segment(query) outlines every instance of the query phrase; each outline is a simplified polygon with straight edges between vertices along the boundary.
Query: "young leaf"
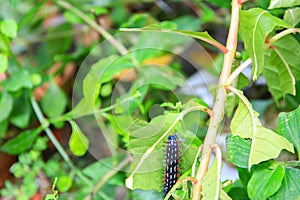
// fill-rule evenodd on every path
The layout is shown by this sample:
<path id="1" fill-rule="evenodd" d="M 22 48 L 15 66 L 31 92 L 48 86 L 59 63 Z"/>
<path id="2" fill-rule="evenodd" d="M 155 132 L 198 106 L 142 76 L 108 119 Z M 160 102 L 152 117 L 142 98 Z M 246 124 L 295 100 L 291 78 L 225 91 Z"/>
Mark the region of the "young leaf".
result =
<path id="1" fill-rule="evenodd" d="M 32 88 L 33 86 L 32 82 L 31 81 L 30 74 L 27 70 L 23 69 L 19 69 L 19 70 L 15 72 L 4 82 L 3 86 L 7 91 L 11 92 L 15 92 L 21 89 L 22 88 Z"/>
<path id="2" fill-rule="evenodd" d="M 50 81 L 49 87 L 48 88 L 45 94 L 42 99 L 41 105 L 44 112 L 48 117 L 54 117 L 58 116 L 64 112 L 67 104 L 67 98 L 64 92 L 58 87 L 54 81 Z"/>
<path id="3" fill-rule="evenodd" d="M 298 7 L 294 7 L 296 8 L 291 8 L 286 10 L 284 15 L 283 19 L 293 27 L 295 27 L 300 21 L 300 8 Z"/>
<path id="4" fill-rule="evenodd" d="M 2 122 L 8 118 L 12 110 L 13 106 L 13 100 L 12 96 L 8 93 L 6 92 L 2 92 L 0 95 L 0 114 L 1 112 L 0 118 L 0 122 Z"/>
<path id="5" fill-rule="evenodd" d="M 5 35 L 11 38 L 15 38 L 17 34 L 17 23 L 13 20 L 4 20 L 0 22 L 0 31 Z"/>
<path id="6" fill-rule="evenodd" d="M 300 5 L 300 4 L 299 0 L 289 0 L 285 1 L 281 0 L 271 0 L 268 9 L 281 8 L 287 7 L 291 7 L 295 6 Z"/>
<path id="7" fill-rule="evenodd" d="M 285 113 L 283 113 L 283 112 L 279 114 L 278 123 L 278 128 L 279 134 L 283 136 L 289 140 L 295 147 L 297 150 L 299 158 L 300 156 L 300 133 L 299 135 L 300 126 L 299 121 L 300 123 L 300 107 L 291 112 Z"/>
<path id="8" fill-rule="evenodd" d="M 40 132 L 42 130 L 38 129 L 33 129 L 35 130 L 29 130 L 19 133 L 18 136 L 12 139 L 11 139 L 7 142 L 1 147 L 0 146 L 0 151 L 2 151 L 12 155 L 16 155 L 21 153 L 25 151 L 30 148 L 30 147 L 33 143 Z"/>
<path id="9" fill-rule="evenodd" d="M 258 77 L 261 73 L 263 69 L 264 63 L 264 46 L 267 35 L 277 26 L 284 27 L 288 27 L 288 24 L 282 20 L 272 15 L 266 11 L 262 9 L 258 8 L 254 8 L 246 11 L 241 11 L 240 16 L 240 33 L 244 42 L 246 49 L 253 63 L 253 68 L 252 72 L 253 76 L 253 80 L 257 80 Z"/>
<path id="10" fill-rule="evenodd" d="M 63 175 L 59 177 L 58 176 L 57 187 L 60 192 L 67 192 L 70 188 L 72 185 L 73 180 L 72 179 L 70 176 L 66 175 Z"/>
<path id="11" fill-rule="evenodd" d="M 285 95 L 289 93 L 290 94 L 295 95 L 295 79 L 286 60 L 281 55 L 276 52 L 271 52 L 271 50 L 268 50 L 265 54 L 265 64 L 263 72 L 264 76 L 266 79 L 268 86 L 268 88 L 271 93 L 277 104 L 280 98 L 285 97 Z"/>
<path id="12" fill-rule="evenodd" d="M 74 121 L 70 121 L 70 122 L 72 129 L 72 133 L 69 142 L 69 146 L 72 153 L 76 156 L 83 156 L 86 152 L 88 150 L 89 142 L 88 138 L 82 133 L 80 129 Z"/>
<path id="13" fill-rule="evenodd" d="M 2 73 L 6 71 L 8 66 L 8 55 L 5 53 L 0 53 L 0 73 Z"/>
<path id="14" fill-rule="evenodd" d="M 285 174 L 284 168 L 282 166 L 278 165 L 272 168 L 268 167 L 269 168 L 265 168 L 265 166 L 262 166 L 255 170 L 249 181 L 247 186 L 248 194 L 251 199 L 266 199 L 275 193 L 280 187 Z"/>

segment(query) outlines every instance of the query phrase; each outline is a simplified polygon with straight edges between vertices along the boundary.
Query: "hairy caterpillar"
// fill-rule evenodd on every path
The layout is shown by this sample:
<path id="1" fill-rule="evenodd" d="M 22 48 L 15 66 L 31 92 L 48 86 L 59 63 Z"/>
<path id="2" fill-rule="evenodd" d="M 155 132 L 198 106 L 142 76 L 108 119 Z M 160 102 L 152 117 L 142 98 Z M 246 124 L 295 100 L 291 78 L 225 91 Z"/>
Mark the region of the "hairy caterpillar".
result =
<path id="1" fill-rule="evenodd" d="M 165 164 L 164 183 L 164 187 L 163 191 L 165 195 L 166 195 L 175 184 L 177 181 L 179 174 L 179 142 L 176 134 L 169 136 L 166 148 L 166 159 Z"/>

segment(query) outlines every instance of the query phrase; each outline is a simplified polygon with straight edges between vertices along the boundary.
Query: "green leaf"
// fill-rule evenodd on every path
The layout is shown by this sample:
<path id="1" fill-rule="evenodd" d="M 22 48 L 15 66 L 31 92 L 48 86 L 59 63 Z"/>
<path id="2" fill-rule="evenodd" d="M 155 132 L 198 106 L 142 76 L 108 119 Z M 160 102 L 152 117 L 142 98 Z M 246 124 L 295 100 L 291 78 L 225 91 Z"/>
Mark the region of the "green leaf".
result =
<path id="1" fill-rule="evenodd" d="M 273 43 L 272 45 L 275 46 L 285 60 L 289 65 L 293 74 L 296 79 L 296 80 L 300 80 L 300 67 L 299 69 L 300 63 L 300 59 L 298 59 L 300 56 L 300 52 L 297 50 L 300 49 L 300 45 L 298 41 L 292 35 L 288 35 L 286 36 L 281 38 Z"/>
<path id="2" fill-rule="evenodd" d="M 248 138 L 252 139 L 251 149 L 249 157 L 248 166 L 249 170 L 253 164 L 257 164 L 263 161 L 278 157 L 278 156 L 282 149 L 285 149 L 291 152 L 294 152 L 293 145 L 289 143 L 287 139 L 281 136 L 266 128 L 262 127 L 257 117 L 257 113 L 253 110 L 251 105 L 247 98 L 243 95 L 241 91 L 234 89 L 230 89 L 240 98 L 238 107 L 230 126 L 233 135 L 237 135 L 243 138 Z"/>
<path id="3" fill-rule="evenodd" d="M 284 15 L 283 20 L 290 24 L 293 28 L 294 27 L 300 22 L 300 8 L 298 7 L 294 7 L 296 8 L 291 8 L 286 10 Z"/>
<path id="4" fill-rule="evenodd" d="M 279 100 L 287 94 L 290 94 L 295 95 L 295 79 L 286 60 L 282 56 L 282 55 L 270 50 L 268 50 L 265 54 L 265 64 L 263 72 L 263 74 L 266 79 L 269 91 L 270 91 L 277 104 L 279 103 Z"/>
<path id="5" fill-rule="evenodd" d="M 11 92 L 15 92 L 21 89 L 22 88 L 32 88 L 33 86 L 32 82 L 31 81 L 30 74 L 27 70 L 23 69 L 19 69 L 19 70 L 15 72 L 4 82 L 3 86 L 7 91 Z"/>
<path id="6" fill-rule="evenodd" d="M 15 38 L 17 34 L 17 23 L 13 20 L 4 20 L 0 22 L 0 31 L 5 35 L 8 37 L 13 38 Z"/>
<path id="7" fill-rule="evenodd" d="M 5 53 L 0 53 L 0 73 L 2 73 L 6 71 L 8 66 L 8 55 Z"/>
<path id="8" fill-rule="evenodd" d="M 251 140 L 249 139 L 244 139 L 238 136 L 234 136 L 231 134 L 230 133 L 227 137 L 226 142 L 226 146 L 227 160 L 234 164 L 236 166 L 243 168 L 247 168 L 248 166 L 248 161 L 250 153 L 251 145 Z"/>
<path id="9" fill-rule="evenodd" d="M 70 121 L 70 122 L 72 129 L 72 133 L 69 142 L 69 146 L 72 153 L 76 156 L 82 156 L 85 154 L 88 149 L 89 145 L 89 141 L 87 137 L 82 133 L 80 129 L 74 121 Z"/>
<path id="10" fill-rule="evenodd" d="M 31 106 L 29 98 L 29 97 L 25 92 L 20 98 L 14 99 L 14 103 L 13 110 L 11 114 L 11 118 L 10 119 L 11 123 L 20 128 L 24 128 L 28 126 L 30 120 L 31 114 Z"/>
<path id="11" fill-rule="evenodd" d="M 300 199 L 300 171 L 299 169 L 291 168 L 285 168 L 285 174 L 282 183 L 281 187 L 279 189 L 276 194 L 271 197 L 270 196 L 270 200 L 274 200 L 293 199 Z"/>
<path id="12" fill-rule="evenodd" d="M 45 94 L 42 99 L 41 104 L 41 106 L 45 114 L 50 118 L 55 117 L 60 115 L 65 111 L 67 103 L 67 98 L 65 94 L 56 84 L 52 79 L 49 84 L 49 86 Z"/>
<path id="13" fill-rule="evenodd" d="M 273 16 L 265 10 L 258 8 L 254 8 L 249 10 L 240 12 L 240 33 L 244 42 L 245 47 L 253 63 L 253 68 L 252 72 L 253 80 L 257 80 L 258 77 L 261 73 L 263 69 L 264 63 L 264 46 L 267 35 L 277 26 L 284 27 L 288 27 L 288 24 L 282 20 L 278 18 Z"/>
<path id="14" fill-rule="evenodd" d="M 2 122 L 8 118 L 12 110 L 13 106 L 13 100 L 12 96 L 9 93 L 3 92 L 0 95 L 0 114 L 1 112 L 0 118 L 0 122 Z"/>
<path id="15" fill-rule="evenodd" d="M 270 130 L 266 128 L 262 127 L 257 127 L 257 131 L 255 137 L 255 141 L 253 138 L 252 140 L 252 144 L 249 159 L 249 166 L 252 166 L 253 164 L 257 164 L 263 161 L 265 161 L 273 158 L 277 158 L 282 150 L 285 149 L 293 153 L 294 153 L 293 145 L 285 138 Z"/>
<path id="16" fill-rule="evenodd" d="M 148 190 L 155 189 L 161 191 L 163 182 L 162 181 L 162 173 L 161 173 L 163 166 L 162 159 L 163 161 L 163 154 L 164 154 L 162 150 L 163 142 L 167 140 L 168 135 L 172 134 L 175 126 L 180 118 L 179 114 L 173 113 L 169 113 L 169 114 L 153 118 L 150 123 L 142 121 L 137 121 L 130 129 L 131 131 L 130 136 L 129 147 L 129 151 L 134 155 L 134 161 L 131 166 L 132 171 L 130 175 L 126 180 L 126 186 L 131 189 L 135 189 L 139 188 L 144 190 Z"/>
<path id="17" fill-rule="evenodd" d="M 248 194 L 251 199 L 266 199 L 277 192 L 277 191 L 280 187 L 285 174 L 284 168 L 282 166 L 278 165 L 272 168 L 271 167 L 265 168 L 265 166 L 262 166 L 255 170 L 249 181 L 247 186 Z"/>
<path id="18" fill-rule="evenodd" d="M 252 138 L 257 126 L 261 126 L 261 124 L 257 117 L 258 113 L 252 109 L 252 105 L 251 104 L 245 96 L 244 96 L 242 91 L 238 91 L 239 93 L 239 100 L 238 107 L 235 113 L 230 126 L 233 135 L 237 135 L 243 138 Z"/>
<path id="19" fill-rule="evenodd" d="M 7 142 L 1 147 L 0 146 L 0 151 L 2 151 L 8 153 L 12 155 L 16 155 L 21 153 L 25 151 L 30 148 L 30 147 L 33 143 L 37 137 L 41 130 L 39 129 L 35 129 L 33 130 L 29 130 L 19 133 L 18 136 L 12 139 L 11 139 Z"/>
<path id="20" fill-rule="evenodd" d="M 271 0 L 268 9 L 280 8 L 291 7 L 295 6 L 300 5 L 300 1 L 298 0 Z"/>
<path id="21" fill-rule="evenodd" d="M 278 128 L 279 134 L 283 136 L 289 140 L 295 147 L 297 150 L 299 158 L 300 156 L 300 133 L 299 135 L 300 126 L 299 121 L 300 123 L 300 107 L 298 107 L 298 108 L 291 112 L 286 113 L 282 112 L 279 114 L 278 123 Z"/>
<path id="22" fill-rule="evenodd" d="M 73 181 L 71 177 L 66 175 L 65 175 L 58 177 L 57 185 L 56 185 L 59 191 L 62 192 L 66 192 L 71 188 L 72 184 Z"/>
<path id="23" fill-rule="evenodd" d="M 185 30 L 165 29 L 156 25 L 151 25 L 153 26 L 147 26 L 143 28 L 130 28 L 132 29 L 124 28 L 119 29 L 122 31 L 134 31 L 136 32 L 145 31 L 160 32 L 173 33 L 190 37 L 196 38 L 206 42 L 214 46 L 219 49 L 223 52 L 226 52 L 227 50 L 224 46 L 209 35 L 208 32 L 197 32 L 186 30 Z"/>

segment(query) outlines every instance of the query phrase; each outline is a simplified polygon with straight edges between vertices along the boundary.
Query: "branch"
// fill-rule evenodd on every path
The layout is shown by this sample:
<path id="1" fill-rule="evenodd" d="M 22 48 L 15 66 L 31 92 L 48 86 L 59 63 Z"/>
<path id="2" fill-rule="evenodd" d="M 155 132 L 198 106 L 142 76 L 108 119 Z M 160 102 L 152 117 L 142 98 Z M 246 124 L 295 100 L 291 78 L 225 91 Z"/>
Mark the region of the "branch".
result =
<path id="1" fill-rule="evenodd" d="M 291 28 L 286 30 L 285 30 L 279 33 L 274 36 L 269 40 L 268 46 L 269 48 L 272 44 L 273 43 L 283 37 L 289 34 L 299 32 L 300 34 L 300 29 L 298 28 Z"/>
<path id="2" fill-rule="evenodd" d="M 131 162 L 132 158 L 129 154 L 120 164 L 113 169 L 112 169 L 104 175 L 102 179 L 98 182 L 96 184 L 93 188 L 92 193 L 88 195 L 83 199 L 85 200 L 92 200 L 95 195 L 110 179 L 112 177 L 116 174 L 123 168 Z"/>
<path id="3" fill-rule="evenodd" d="M 248 59 L 241 64 L 241 65 L 236 68 L 232 74 L 228 77 L 226 81 L 226 85 L 231 85 L 233 82 L 243 70 L 249 66 L 252 62 L 250 58 L 248 58 Z"/>
<path id="4" fill-rule="evenodd" d="M 66 152 L 56 138 L 49 127 L 48 126 L 49 123 L 47 119 L 45 119 L 37 102 L 33 96 L 31 96 L 31 103 L 34 111 L 42 127 L 45 127 L 45 131 L 47 135 L 55 147 L 72 170 L 78 175 L 78 177 L 88 185 L 91 186 L 91 181 L 81 173 L 81 171 L 77 169 Z"/>
<path id="5" fill-rule="evenodd" d="M 125 55 L 128 51 L 127 49 L 108 32 L 102 27 L 98 25 L 95 21 L 92 20 L 81 11 L 69 3 L 65 1 L 58 0 L 57 2 L 56 0 L 56 4 L 65 9 L 70 11 L 76 15 L 80 18 L 104 37 L 109 42 L 123 55 Z"/>
<path id="6" fill-rule="evenodd" d="M 213 110 L 214 115 L 211 118 L 206 137 L 205 138 L 203 146 L 203 151 L 199 168 L 196 176 L 197 182 L 194 188 L 193 196 L 193 200 L 199 200 L 201 197 L 200 192 L 201 194 L 202 186 L 200 181 L 207 171 L 210 158 L 209 151 L 210 153 L 210 146 L 214 144 L 216 139 L 217 129 L 220 122 L 222 121 L 224 113 L 224 108 L 226 96 L 226 91 L 224 87 L 226 81 L 230 74 L 232 66 L 233 61 L 235 56 L 237 43 L 237 38 L 239 18 L 239 13 L 241 6 L 241 2 L 237 0 L 232 0 L 232 6 L 230 26 L 227 41 L 226 47 L 228 51 L 224 56 L 223 66 L 221 74 L 219 80 L 216 98 Z"/>

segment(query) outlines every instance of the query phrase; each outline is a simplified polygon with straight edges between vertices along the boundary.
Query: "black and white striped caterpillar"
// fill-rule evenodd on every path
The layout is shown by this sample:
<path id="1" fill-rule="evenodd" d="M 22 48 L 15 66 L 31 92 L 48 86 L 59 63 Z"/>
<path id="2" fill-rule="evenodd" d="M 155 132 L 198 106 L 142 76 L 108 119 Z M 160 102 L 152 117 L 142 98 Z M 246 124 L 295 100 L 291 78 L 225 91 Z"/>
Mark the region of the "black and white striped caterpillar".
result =
<path id="1" fill-rule="evenodd" d="M 175 184 L 177 181 L 179 174 L 179 158 L 180 154 L 179 147 L 179 142 L 176 134 L 169 136 L 166 148 L 166 159 L 165 164 L 164 183 L 164 187 L 163 191 L 165 195 L 166 195 Z"/>

